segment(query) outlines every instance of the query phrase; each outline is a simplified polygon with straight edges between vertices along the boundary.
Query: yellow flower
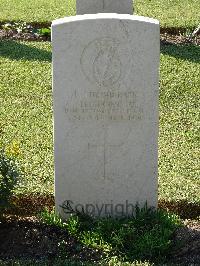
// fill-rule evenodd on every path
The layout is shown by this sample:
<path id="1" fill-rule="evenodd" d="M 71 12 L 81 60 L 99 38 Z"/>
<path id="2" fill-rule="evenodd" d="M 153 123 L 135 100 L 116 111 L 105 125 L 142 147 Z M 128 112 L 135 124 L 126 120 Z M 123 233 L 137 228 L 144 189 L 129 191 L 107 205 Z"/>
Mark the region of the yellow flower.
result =
<path id="1" fill-rule="evenodd" d="M 7 155 L 15 157 L 18 157 L 20 154 L 20 145 L 19 141 L 14 140 L 9 146 L 7 146 L 5 150 Z"/>

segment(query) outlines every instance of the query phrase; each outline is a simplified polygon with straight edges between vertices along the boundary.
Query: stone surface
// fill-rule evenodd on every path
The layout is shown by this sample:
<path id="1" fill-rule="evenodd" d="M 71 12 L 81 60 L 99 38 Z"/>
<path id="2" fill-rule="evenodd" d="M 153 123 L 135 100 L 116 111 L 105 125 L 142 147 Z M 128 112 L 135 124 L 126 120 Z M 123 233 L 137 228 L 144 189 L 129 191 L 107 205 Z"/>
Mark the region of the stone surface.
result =
<path id="1" fill-rule="evenodd" d="M 159 24 L 157 20 L 136 16 L 112 14 L 99 14 L 71 17 L 57 20 L 53 22 L 52 29 L 53 58 L 53 89 L 54 111 L 55 181 L 55 189 L 56 209 L 63 216 L 67 216 L 69 212 L 85 210 L 88 214 L 100 216 L 110 215 L 117 216 L 127 215 L 133 213 L 135 204 L 139 203 L 142 207 L 147 200 L 148 206 L 157 206 L 157 184 L 158 122 L 158 85 L 159 51 Z"/>
<path id="2" fill-rule="evenodd" d="M 133 0 L 76 0 L 76 9 L 77 15 L 86 14 L 105 13 L 110 13 L 129 14 L 133 14 Z"/>

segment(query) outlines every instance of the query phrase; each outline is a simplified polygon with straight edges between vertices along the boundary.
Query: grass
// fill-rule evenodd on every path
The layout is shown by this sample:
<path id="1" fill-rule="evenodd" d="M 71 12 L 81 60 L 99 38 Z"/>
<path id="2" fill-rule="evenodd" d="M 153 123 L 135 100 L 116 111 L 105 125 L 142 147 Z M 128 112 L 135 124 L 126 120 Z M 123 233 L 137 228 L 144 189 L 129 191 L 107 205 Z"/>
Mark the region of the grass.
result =
<path id="1" fill-rule="evenodd" d="M 189 201 L 200 202 L 200 192 L 198 188 L 200 186 L 199 149 L 200 142 L 199 127 L 200 104 L 199 97 L 200 71 L 199 67 L 200 59 L 199 53 L 200 47 L 190 46 L 177 46 L 168 46 L 162 49 L 161 59 L 160 80 L 160 124 L 159 153 L 159 193 L 160 197 L 169 200 L 187 199 Z"/>
<path id="2" fill-rule="evenodd" d="M 19 159 L 24 173 L 24 177 L 20 185 L 20 191 L 25 192 L 33 192 L 37 191 L 43 193 L 48 192 L 53 192 L 53 156 L 52 133 L 52 106 L 51 71 L 51 47 L 50 43 L 24 43 L 1 41 L 0 46 L 1 56 L 0 60 L 2 67 L 0 82 L 0 136 L 0 140 L 6 147 L 14 142 L 18 142 L 20 147 L 20 152 Z"/>
<path id="3" fill-rule="evenodd" d="M 75 0 L 69 0 L 65 1 L 61 0 L 17 0 L 0 0 L 0 21 L 16 21 L 20 20 L 30 22 L 50 22 L 57 18 L 63 17 L 67 15 L 75 15 Z M 181 27 L 189 29 L 194 28 L 198 25 L 200 20 L 199 5 L 199 0 L 134 0 L 135 13 L 142 16 L 147 16 L 159 19 L 162 27 Z"/>
<path id="4" fill-rule="evenodd" d="M 155 261 L 164 262 L 173 245 L 172 236 L 174 232 L 181 224 L 181 222 L 178 216 L 159 210 L 148 209 L 145 205 L 144 208 L 140 209 L 136 206 L 136 212 L 135 217 L 123 218 L 118 219 L 110 218 L 93 218 L 85 215 L 71 216 L 66 222 L 62 223 L 61 219 L 56 215 L 53 210 L 50 214 L 47 210 L 41 214 L 41 219 L 45 224 L 57 226 L 67 231 L 72 236 L 78 239 L 78 241 L 87 246 L 101 251 L 106 255 L 102 255 L 102 259 L 109 261 L 115 257 L 115 261 L 126 261 L 130 263 L 136 261 Z"/>
<path id="5" fill-rule="evenodd" d="M 49 21 L 49 22 L 57 18 L 66 16 L 67 12 L 67 1 L 59 0 L 29 0 L 31 1 L 23 0 L 0 0 L 0 21 L 16 21 L 20 20 L 28 22 L 44 22 Z M 70 12 L 71 13 L 68 8 L 68 13 Z M 71 4 L 71 0 L 70 0 L 70 4 Z"/>
<path id="6" fill-rule="evenodd" d="M 31 193 L 52 194 L 54 185 L 53 173 L 52 108 L 51 65 L 51 43 L 42 43 L 7 41 L 0 41 L 0 62 L 1 66 L 0 79 L 0 148 L 5 146 L 8 150 L 15 145 L 19 146 L 19 161 L 23 174 L 15 193 L 27 194 Z M 200 106 L 199 95 L 200 73 L 199 65 L 200 61 L 200 48 L 190 45 L 183 46 L 171 45 L 161 49 L 160 86 L 160 126 L 159 149 L 159 198 L 171 201 L 185 200 L 189 202 L 195 202 L 200 204 L 200 184 L 199 151 L 200 141 L 199 128 Z M 144 213 L 131 220 L 83 220 L 79 217 L 74 217 L 70 219 L 67 225 L 53 215 L 43 213 L 43 221 L 67 229 L 70 234 L 77 237 L 83 244 L 102 249 L 107 253 L 112 251 L 120 256 L 111 258 L 110 266 L 118 265 L 149 266 L 154 264 L 147 262 L 136 262 L 134 259 L 151 259 L 157 256 L 160 263 L 162 255 L 166 255 L 171 245 L 170 239 L 173 231 L 179 223 L 178 219 L 172 215 L 166 215 L 161 211 L 159 216 Z M 198 25 L 200 20 L 199 5 L 199 0 L 135 0 L 135 8 L 136 14 L 152 17 L 159 19 L 162 27 L 181 27 L 190 31 Z M 68 4 L 61 0 L 0 0 L 0 21 L 6 21 L 49 22 L 57 18 L 75 14 L 75 0 L 69 0 Z M 0 261 L 0 265 L 48 265 L 48 262 L 13 260 L 11 262 Z M 94 264 L 86 263 L 79 263 L 61 259 L 50 265 L 82 265 L 89 266 Z M 133 263 L 123 263 L 119 262 L 120 257 L 125 260 L 134 261 Z M 134 235 L 134 241 L 128 237 Z"/>
<path id="7" fill-rule="evenodd" d="M 57 259 L 49 263 L 49 261 L 40 261 L 26 260 L 22 259 L 16 260 L 13 259 L 12 261 L 4 261 L 0 260 L 0 265 L 3 266 L 11 266 L 9 265 L 16 266 L 50 266 L 48 265 L 54 266 L 58 266 L 62 265 L 67 266 L 92 266 L 97 265 L 96 263 L 84 262 L 79 262 L 67 259 L 65 260 L 61 259 Z M 113 263 L 112 260 L 109 264 L 101 263 L 97 264 L 100 266 L 143 266 L 152 266 L 155 265 L 148 262 L 137 262 L 137 261 L 133 263 L 118 263 L 117 265 L 113 259 Z M 174 265 L 170 265 L 168 266 L 172 266 Z"/>
<path id="8" fill-rule="evenodd" d="M 188 29 L 197 27 L 200 21 L 199 4 L 199 0 L 135 0 L 135 13 L 144 16 L 152 17 L 158 19 L 160 22 L 162 27 L 182 27 Z"/>
<path id="9" fill-rule="evenodd" d="M 31 193 L 35 192 L 44 193 L 53 193 L 54 180 L 53 175 L 52 110 L 51 65 L 51 46 L 49 42 L 44 43 L 7 41 L 0 41 L 0 48 L 1 53 L 0 58 L 1 67 L 0 88 L 0 142 L 2 146 L 9 146 L 14 142 L 19 144 L 20 150 L 19 161 L 24 173 L 16 193 Z M 199 65 L 200 60 L 199 55 L 200 47 L 190 46 L 174 46 L 163 47 L 161 55 L 160 108 L 159 168 L 159 198 L 169 200 L 179 200 L 184 199 L 190 202 L 200 202 L 200 192 L 199 188 L 200 184 L 200 171 L 198 161 L 200 139 L 199 134 L 199 125 L 198 123 L 200 106 L 199 99 L 200 72 Z"/>

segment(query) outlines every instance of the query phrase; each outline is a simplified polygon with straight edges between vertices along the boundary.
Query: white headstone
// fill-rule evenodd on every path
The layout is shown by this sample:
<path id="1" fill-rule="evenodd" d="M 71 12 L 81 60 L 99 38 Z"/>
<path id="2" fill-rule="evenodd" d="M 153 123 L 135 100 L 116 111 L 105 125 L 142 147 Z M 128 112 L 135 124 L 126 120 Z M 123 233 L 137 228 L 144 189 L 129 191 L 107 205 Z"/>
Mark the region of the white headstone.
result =
<path id="1" fill-rule="evenodd" d="M 53 84 L 54 118 L 55 175 L 55 189 L 56 209 L 63 217 L 67 217 L 68 213 L 75 211 L 83 211 L 94 216 L 103 216 L 107 215 L 116 216 L 130 215 L 134 211 L 134 207 L 137 203 L 142 207 L 146 201 L 149 206 L 157 206 L 157 194 L 158 110 L 159 24 L 157 20 L 136 16 L 112 14 L 98 14 L 64 18 L 54 21 L 52 27 L 53 61 Z"/>
<path id="2" fill-rule="evenodd" d="M 133 0 L 76 0 L 76 9 L 77 15 L 84 14 L 107 13 L 111 13 L 128 14 L 133 14 Z"/>

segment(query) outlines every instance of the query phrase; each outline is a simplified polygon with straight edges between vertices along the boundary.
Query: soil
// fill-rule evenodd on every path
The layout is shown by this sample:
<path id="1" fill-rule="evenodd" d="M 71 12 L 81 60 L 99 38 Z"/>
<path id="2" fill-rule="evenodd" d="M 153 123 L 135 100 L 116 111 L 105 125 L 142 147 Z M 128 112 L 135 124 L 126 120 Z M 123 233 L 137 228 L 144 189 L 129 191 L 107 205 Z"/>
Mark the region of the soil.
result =
<path id="1" fill-rule="evenodd" d="M 54 226 L 48 226 L 40 223 L 34 215 L 40 212 L 45 208 L 51 210 L 55 204 L 53 195 L 29 194 L 31 195 L 22 195 L 14 196 L 11 201 L 13 205 L 13 208 L 9 209 L 6 215 L 7 219 L 2 223 L 0 225 L 0 239 L 5 240 L 0 243 L 0 259 L 27 258 L 34 260 L 43 259 L 50 259 L 50 260 L 59 254 L 58 244 L 64 240 L 65 241 L 64 248 L 69 257 L 74 259 L 81 260 L 98 261 L 101 257 L 101 251 L 94 250 L 83 246 L 75 239 L 62 230 Z M 175 202 L 171 201 L 159 200 L 159 208 L 178 214 L 184 222 L 184 227 L 179 228 L 173 235 L 173 246 L 168 261 L 174 265 L 196 265 L 200 265 L 200 205 L 197 203 L 191 203 L 184 200 Z"/>
<path id="2" fill-rule="evenodd" d="M 3 260 L 7 261 L 15 259 L 27 259 L 40 261 L 45 260 L 52 260 L 55 258 L 68 258 L 79 261 L 88 261 L 95 262 L 101 258 L 102 252 L 98 250 L 92 249 L 85 246 L 80 243 L 74 238 L 69 235 L 66 231 L 55 226 L 43 224 L 36 219 L 36 217 L 27 217 L 7 216 L 0 224 L 0 260 Z"/>
<path id="3" fill-rule="evenodd" d="M 167 32 L 167 30 L 164 34 L 162 30 L 160 36 L 160 38 L 161 46 L 166 45 L 176 45 L 187 44 L 200 45 L 200 35 L 195 36 L 193 37 L 189 37 L 185 35 L 174 33 Z M 1 29 L 0 27 L 0 40 L 5 39 L 13 40 L 32 41 L 51 41 L 51 37 L 49 36 L 43 36 L 36 34 L 32 32 L 21 32 L 19 33 L 15 30 L 9 30 Z"/>
<path id="4" fill-rule="evenodd" d="M 47 261 L 51 262 L 56 258 L 66 258 L 75 260 L 80 262 L 89 261 L 94 263 L 94 265 L 102 258 L 103 254 L 101 250 L 93 249 L 85 246 L 76 239 L 71 236 L 64 230 L 54 226 L 43 224 L 34 216 L 30 217 L 11 215 L 7 215 L 0 223 L 0 260 L 7 261 L 19 259 L 23 259 L 35 261 Z M 200 265 L 200 221 L 189 220 L 185 220 L 185 226 L 178 229 L 173 236 L 173 247 L 167 261 L 172 265 L 180 265 L 189 266 Z"/>
<path id="5" fill-rule="evenodd" d="M 170 263 L 171 262 L 176 265 L 183 265 L 187 266 L 192 265 L 200 266 L 200 221 L 185 220 L 184 222 L 185 226 L 178 229 L 177 230 L 174 234 L 173 243 L 174 241 L 174 247 L 168 259 Z"/>
<path id="6" fill-rule="evenodd" d="M 24 195 L 24 194 L 13 196 L 11 199 L 11 203 L 13 207 L 10 208 L 7 212 L 7 214 L 22 216 L 31 216 L 36 214 L 40 212 L 45 209 L 52 210 L 55 205 L 55 200 L 53 195 L 42 195 L 38 193 L 31 193 L 33 194 Z M 186 200 L 166 201 L 168 200 L 159 199 L 158 203 L 158 207 L 161 209 L 174 213 L 178 215 L 184 220 L 189 219 L 193 220 L 197 220 L 200 216 L 200 203 L 189 202 Z"/>
<path id="7" fill-rule="evenodd" d="M 161 46 L 164 45 L 176 45 L 191 44 L 195 45 L 200 46 L 200 35 L 193 37 L 189 37 L 182 35 L 174 35 L 167 33 L 165 33 L 160 35 Z"/>
<path id="8" fill-rule="evenodd" d="M 29 41 L 49 41 L 51 40 L 50 36 L 43 36 L 30 32 L 23 32 L 19 33 L 15 30 L 8 30 L 0 29 L 0 40 L 7 39 L 12 40 Z"/>

